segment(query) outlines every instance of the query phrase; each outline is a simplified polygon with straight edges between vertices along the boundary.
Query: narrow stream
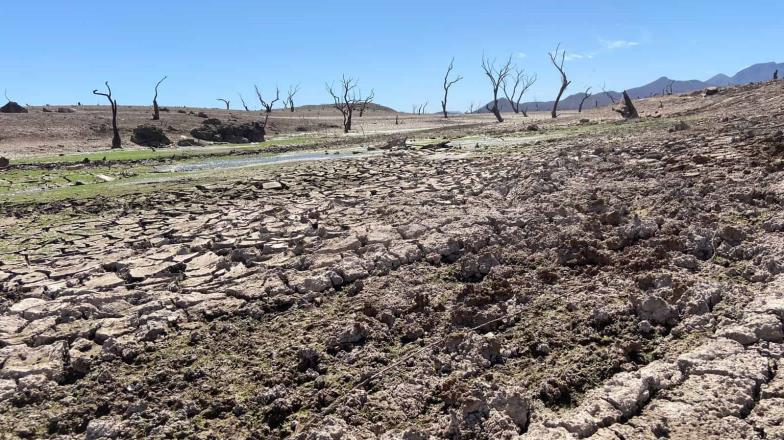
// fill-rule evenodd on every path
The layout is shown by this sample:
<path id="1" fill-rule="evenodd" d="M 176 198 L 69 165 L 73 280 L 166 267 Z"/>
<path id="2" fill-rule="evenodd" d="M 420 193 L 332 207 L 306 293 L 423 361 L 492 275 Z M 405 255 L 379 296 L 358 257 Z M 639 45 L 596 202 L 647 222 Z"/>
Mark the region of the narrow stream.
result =
<path id="1" fill-rule="evenodd" d="M 348 158 L 360 158 L 374 156 L 381 153 L 377 151 L 356 150 L 354 151 L 314 152 L 284 154 L 269 156 L 253 156 L 229 159 L 208 159 L 203 161 L 159 166 L 155 167 L 153 171 L 163 173 L 200 171 L 202 170 L 219 169 L 228 169 L 248 167 L 270 164 L 303 161 L 345 159 Z"/>

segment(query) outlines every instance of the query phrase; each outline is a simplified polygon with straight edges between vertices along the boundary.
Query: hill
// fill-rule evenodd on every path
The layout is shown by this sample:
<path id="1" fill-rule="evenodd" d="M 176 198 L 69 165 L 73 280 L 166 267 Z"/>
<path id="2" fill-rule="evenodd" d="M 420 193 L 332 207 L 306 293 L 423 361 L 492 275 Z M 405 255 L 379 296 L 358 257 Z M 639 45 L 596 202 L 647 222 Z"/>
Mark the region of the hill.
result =
<path id="1" fill-rule="evenodd" d="M 638 99 L 665 94 L 669 91 L 676 94 L 688 93 L 714 86 L 722 87 L 732 85 L 740 85 L 771 80 L 775 71 L 779 69 L 780 75 L 784 74 L 784 63 L 769 62 L 752 65 L 739 71 L 731 77 L 724 74 L 718 74 L 705 81 L 695 80 L 674 80 L 663 76 L 647 84 L 627 90 L 631 98 Z M 585 101 L 584 108 L 603 106 L 619 101 L 622 93 L 615 91 L 609 91 L 605 92 L 592 90 L 593 95 Z M 559 104 L 559 109 L 566 110 L 577 110 L 585 94 L 581 92 L 564 97 Z M 536 101 L 521 103 L 521 107 L 529 111 L 548 110 L 552 107 L 554 101 Z M 503 112 L 513 112 L 511 103 L 504 97 L 498 101 Z M 488 113 L 487 107 L 482 107 L 476 113 Z"/>

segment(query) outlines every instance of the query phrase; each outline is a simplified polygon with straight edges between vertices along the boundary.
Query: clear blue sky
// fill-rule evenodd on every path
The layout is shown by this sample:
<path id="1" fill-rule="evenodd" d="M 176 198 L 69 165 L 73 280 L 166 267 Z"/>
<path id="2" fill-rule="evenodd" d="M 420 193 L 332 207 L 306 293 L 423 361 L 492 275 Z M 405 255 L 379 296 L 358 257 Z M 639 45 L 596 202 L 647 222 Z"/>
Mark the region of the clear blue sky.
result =
<path id="1" fill-rule="evenodd" d="M 23 104 L 96 103 L 90 92 L 109 80 L 120 104 L 150 104 L 153 85 L 163 74 L 170 77 L 160 90 L 160 105 L 218 106 L 217 97 L 228 97 L 239 108 L 238 91 L 257 108 L 252 86 L 255 82 L 264 90 L 301 82 L 298 104 L 328 102 L 323 83 L 339 78 L 343 72 L 358 78 L 364 91 L 375 87 L 377 102 L 409 112 L 412 103 L 430 102 L 428 110 L 437 110 L 443 72 L 451 57 L 455 57 L 456 71 L 466 78 L 453 88 L 450 108 L 463 111 L 471 101 L 487 101 L 489 90 L 479 65 L 483 53 L 500 59 L 513 54 L 517 63 L 540 77 L 528 98 L 553 99 L 559 80 L 546 55 L 559 41 L 570 56 L 566 68 L 573 83 L 566 94 L 579 92 L 587 86 L 621 89 L 641 85 L 664 75 L 677 79 L 705 79 L 719 72 L 730 74 L 755 62 L 784 61 L 784 0 L 747 1 L 601 1 L 462 1 L 395 0 L 331 1 L 148 0 L 118 1 L 10 0 L 3 2 L 0 32 L 0 89 L 8 89 L 9 96 Z"/>

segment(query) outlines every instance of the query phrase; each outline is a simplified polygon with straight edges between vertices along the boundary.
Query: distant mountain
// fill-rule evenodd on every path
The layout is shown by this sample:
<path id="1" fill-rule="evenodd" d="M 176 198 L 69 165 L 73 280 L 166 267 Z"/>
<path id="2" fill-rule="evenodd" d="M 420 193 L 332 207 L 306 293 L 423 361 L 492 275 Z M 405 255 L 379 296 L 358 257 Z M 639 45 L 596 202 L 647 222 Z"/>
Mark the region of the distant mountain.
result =
<path id="1" fill-rule="evenodd" d="M 716 75 L 705 81 L 693 80 L 673 80 L 665 76 L 661 77 L 650 83 L 636 88 L 627 89 L 627 93 L 634 99 L 645 98 L 665 94 L 671 89 L 672 93 L 678 94 L 692 92 L 714 86 L 720 87 L 732 85 L 738 85 L 771 80 L 776 69 L 778 69 L 780 78 L 784 78 L 784 63 L 779 64 L 772 62 L 756 64 L 739 71 L 732 77 L 722 74 Z M 591 90 L 592 95 L 585 101 L 584 108 L 589 108 L 611 104 L 619 101 L 622 93 L 614 91 L 603 92 L 595 90 Z M 559 109 L 566 110 L 577 110 L 584 96 L 583 92 L 564 97 L 559 104 Z M 520 103 L 521 107 L 530 111 L 544 111 L 552 108 L 553 101 Z M 499 100 L 499 106 L 503 112 L 513 112 L 512 106 L 507 99 L 503 98 Z M 488 113 L 487 107 L 482 107 L 476 113 Z"/>

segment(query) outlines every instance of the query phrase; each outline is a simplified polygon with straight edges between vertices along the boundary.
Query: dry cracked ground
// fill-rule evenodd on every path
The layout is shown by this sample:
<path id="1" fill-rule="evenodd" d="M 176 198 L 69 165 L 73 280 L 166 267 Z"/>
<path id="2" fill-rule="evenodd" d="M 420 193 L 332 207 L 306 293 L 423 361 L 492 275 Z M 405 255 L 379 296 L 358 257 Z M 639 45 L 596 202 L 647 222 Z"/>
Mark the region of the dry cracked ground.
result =
<path id="1" fill-rule="evenodd" d="M 674 97 L 643 103 L 649 115 L 639 122 L 601 121 L 561 126 L 562 135 L 527 143 L 506 142 L 489 148 L 393 149 L 375 157 L 290 164 L 260 169 L 252 177 L 120 197 L 5 205 L 0 236 L 6 249 L 0 265 L 0 432 L 7 438 L 104 438 L 491 439 L 784 439 L 784 377 L 778 370 L 784 351 L 784 82 L 723 89 L 718 95 Z M 38 218 L 56 213 L 58 221 L 42 225 Z"/>

